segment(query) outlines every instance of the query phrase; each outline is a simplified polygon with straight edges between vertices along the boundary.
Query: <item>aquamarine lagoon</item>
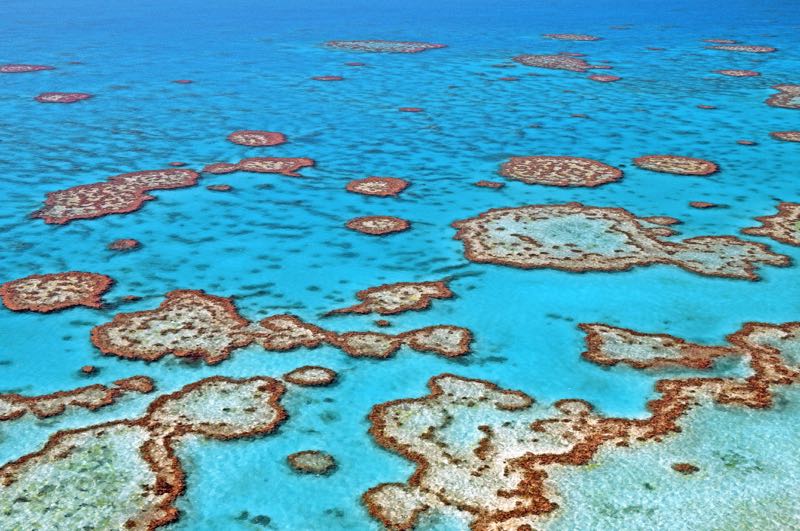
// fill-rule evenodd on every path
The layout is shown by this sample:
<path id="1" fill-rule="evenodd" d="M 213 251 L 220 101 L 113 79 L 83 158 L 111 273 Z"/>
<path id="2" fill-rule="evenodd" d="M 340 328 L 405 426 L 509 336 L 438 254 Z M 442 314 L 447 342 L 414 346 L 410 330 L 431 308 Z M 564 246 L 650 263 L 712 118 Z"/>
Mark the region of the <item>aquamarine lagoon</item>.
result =
<path id="1" fill-rule="evenodd" d="M 270 0 L 206 1 L 7 0 L 0 5 L 0 191 L 0 530 L 604 530 L 800 530 L 798 441 L 800 415 L 800 7 L 795 1 L 473 0 L 456 1 Z"/>

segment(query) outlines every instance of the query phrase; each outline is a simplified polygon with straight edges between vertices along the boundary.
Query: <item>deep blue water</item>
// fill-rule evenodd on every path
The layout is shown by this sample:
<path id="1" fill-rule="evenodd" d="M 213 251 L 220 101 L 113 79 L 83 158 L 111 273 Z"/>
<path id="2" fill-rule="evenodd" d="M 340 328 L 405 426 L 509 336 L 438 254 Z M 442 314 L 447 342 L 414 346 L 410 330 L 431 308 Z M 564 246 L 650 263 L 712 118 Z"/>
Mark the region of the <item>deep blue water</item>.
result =
<path id="1" fill-rule="evenodd" d="M 168 291 L 183 288 L 236 297 L 237 308 L 250 320 L 288 311 L 314 323 L 328 310 L 351 303 L 357 290 L 388 282 L 437 280 L 450 275 L 457 298 L 393 318 L 395 331 L 442 323 L 469 327 L 475 334 L 472 355 L 458 362 L 405 350 L 387 362 L 353 359 L 330 347 L 277 354 L 247 347 L 218 366 L 187 365 L 167 359 L 151 365 L 102 356 L 89 342 L 89 330 L 122 310 L 77 308 L 49 315 L 0 311 L 0 390 L 37 395 L 87 384 L 76 369 L 87 364 L 100 366 L 102 382 L 137 374 L 151 375 L 164 393 L 209 375 L 279 375 L 300 365 L 321 364 L 341 372 L 341 383 L 331 388 L 300 390 L 285 400 L 290 419 L 274 437 L 230 442 L 195 441 L 182 447 L 189 487 L 178 503 L 182 516 L 170 529 L 253 529 L 253 525 L 234 518 L 243 511 L 270 516 L 273 529 L 377 529 L 358 498 L 377 482 L 404 481 L 413 470 L 411 463 L 376 446 L 367 433 L 366 415 L 375 403 L 425 394 L 427 379 L 442 372 L 486 379 L 549 402 L 568 397 L 587 399 L 608 415 L 643 416 L 656 374 L 601 369 L 580 359 L 584 339 L 576 323 L 600 322 L 717 345 L 745 321 L 785 322 L 799 319 L 800 295 L 797 267 L 760 269 L 761 282 L 704 277 L 669 266 L 638 268 L 628 272 L 576 274 L 551 270 L 530 271 L 468 262 L 449 223 L 498 207 L 578 201 L 597 206 L 618 206 L 642 216 L 667 215 L 681 219 L 680 236 L 737 234 L 757 216 L 773 214 L 776 202 L 800 200 L 800 145 L 771 140 L 769 131 L 800 129 L 800 112 L 765 106 L 772 84 L 800 82 L 800 4 L 796 1 L 665 2 L 617 1 L 487 2 L 231 1 L 86 2 L 5 0 L 0 7 L 1 63 L 49 64 L 56 70 L 0 77 L 0 281 L 69 270 L 102 272 L 116 279 L 107 302 L 135 293 L 143 299 L 124 306 L 124 312 L 154 308 Z M 302 170 L 305 179 L 247 173 L 203 176 L 198 187 L 160 192 L 138 212 L 53 226 L 28 217 L 50 192 L 125 172 L 159 168 L 176 159 L 191 168 L 258 155 L 314 158 L 316 167 Z M 509 181 L 498 191 L 471 186 L 476 180 L 498 180 L 497 167 L 510 156 L 539 154 L 590 157 L 624 169 L 623 180 L 594 189 L 544 187 Z M 141 396 L 93 413 L 74 412 L 49 421 L 22 420 L 0 425 L 0 458 L 4 462 L 38 449 L 55 430 L 140 414 L 152 398 Z M 588 81 L 585 74 L 523 67 L 494 68 L 520 53 L 586 52 L 591 62 L 610 61 L 621 81 L 605 84 Z M 713 159 L 723 170 L 709 177 L 684 177 L 638 170 L 630 159 L 648 153 L 672 153 Z M 323 48 L 326 40 L 371 38 L 441 42 L 449 47 L 418 54 L 361 54 Z M 284 464 L 287 453 L 321 447 L 339 460 L 338 472 L 327 478 L 297 476 Z M 395 200 L 345 193 L 347 181 L 371 175 L 400 176 L 413 184 Z M 411 220 L 411 231 L 373 239 L 343 228 L 353 216 L 386 214 Z M 282 131 L 290 141 L 272 148 L 244 148 L 224 139 L 237 128 Z M 771 55 L 704 50 L 704 38 L 726 38 L 778 47 Z M 87 91 L 96 97 L 73 105 L 42 105 L 31 98 L 45 91 Z M 328 318 L 325 325 L 338 330 L 375 329 L 371 315 Z M 758 426 L 766 436 L 785 437 L 794 411 Z M 541 39 L 542 32 L 602 35 L 600 42 L 563 42 Z M 143 249 L 116 255 L 104 247 L 116 238 L 137 238 Z M 727 68 L 758 70 L 760 78 L 727 78 L 710 72 Z M 772 249 L 800 261 L 799 249 L 761 238 L 744 237 L 769 244 Z M 762 457 L 787 462 L 786 445 L 778 445 Z M 728 206 L 699 211 L 687 205 L 698 199 Z M 209 192 L 206 184 L 232 184 L 231 194 Z M 340 74 L 344 81 L 324 84 L 310 77 Z M 397 113 L 398 107 L 422 107 L 425 113 Z M 348 61 L 365 61 L 363 69 L 343 66 Z M 755 140 L 756 146 L 737 145 L 739 139 Z"/>

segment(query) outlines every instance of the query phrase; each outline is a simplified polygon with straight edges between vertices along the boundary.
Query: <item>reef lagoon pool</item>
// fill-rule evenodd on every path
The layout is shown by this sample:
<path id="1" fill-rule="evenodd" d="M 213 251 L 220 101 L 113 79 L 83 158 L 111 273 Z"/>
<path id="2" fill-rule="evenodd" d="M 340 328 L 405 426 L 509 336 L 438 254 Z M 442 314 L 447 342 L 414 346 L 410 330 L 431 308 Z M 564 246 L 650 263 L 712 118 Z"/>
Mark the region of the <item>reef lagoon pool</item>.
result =
<path id="1" fill-rule="evenodd" d="M 5 0 L 0 7 L 0 191 L 0 529 L 5 530 L 623 530 L 799 530 L 800 346 L 800 9 L 796 0 L 673 1 L 598 0 L 506 1 L 118 0 Z"/>

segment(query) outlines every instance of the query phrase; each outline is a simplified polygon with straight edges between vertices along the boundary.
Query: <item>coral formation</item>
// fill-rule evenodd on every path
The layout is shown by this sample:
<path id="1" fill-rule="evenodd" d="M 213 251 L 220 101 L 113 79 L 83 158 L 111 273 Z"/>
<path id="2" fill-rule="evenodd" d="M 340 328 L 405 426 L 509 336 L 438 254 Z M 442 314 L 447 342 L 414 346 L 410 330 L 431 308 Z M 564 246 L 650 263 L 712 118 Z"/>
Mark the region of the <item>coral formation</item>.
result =
<path id="1" fill-rule="evenodd" d="M 756 227 L 746 228 L 741 231 L 745 234 L 768 237 L 779 242 L 791 245 L 800 246 L 800 203 L 782 202 L 778 204 L 778 211 L 775 215 L 757 217 L 756 220 L 761 222 L 762 226 Z"/>
<path id="2" fill-rule="evenodd" d="M 584 206 L 578 202 L 559 205 L 533 205 L 489 210 L 476 217 L 452 223 L 457 230 L 456 239 L 463 240 L 466 258 L 476 262 L 497 264 L 527 269 L 549 268 L 575 272 L 594 271 L 623 271 L 639 265 L 670 264 L 703 275 L 757 280 L 756 269 L 759 264 L 785 266 L 790 263 L 789 257 L 771 252 L 766 246 L 742 240 L 733 236 L 701 236 L 678 241 L 662 239 L 675 233 L 671 229 L 661 226 L 657 227 L 621 208 Z"/>
<path id="3" fill-rule="evenodd" d="M 173 503 L 185 490 L 184 471 L 175 450 L 188 435 L 224 440 L 270 434 L 287 416 L 279 401 L 284 391 L 282 383 L 267 377 L 234 379 L 216 376 L 190 384 L 174 393 L 157 398 L 142 417 L 134 420 L 120 420 L 78 429 L 60 431 L 51 436 L 43 448 L 4 465 L 0 470 L 0 516 L 6 529 L 126 529 L 134 531 L 149 531 L 178 519 L 179 513 Z"/>
<path id="4" fill-rule="evenodd" d="M 146 193 L 153 190 L 165 190 L 193 186 L 200 175 L 190 169 L 173 169 L 142 171 L 123 174 L 112 177 L 106 182 L 75 186 L 67 189 L 48 193 L 44 207 L 32 214 L 33 217 L 42 218 L 47 224 L 64 224 L 77 219 L 90 219 L 112 214 L 123 214 L 139 210 L 145 201 L 155 199 Z"/>
<path id="5" fill-rule="evenodd" d="M 383 197 L 390 196 L 396 196 L 408 186 L 409 182 L 402 179 L 391 177 L 373 177 L 369 177 L 350 181 L 346 186 L 346 191 L 367 195 Z"/>
<path id="6" fill-rule="evenodd" d="M 373 235 L 384 235 L 392 233 L 405 231 L 410 228 L 410 223 L 403 219 L 391 216 L 365 216 L 352 219 L 346 223 L 346 227 L 352 230 L 366 234 Z"/>
<path id="7" fill-rule="evenodd" d="M 230 142 L 240 145 L 251 147 L 263 147 L 279 145 L 286 142 L 285 135 L 279 132 L 271 132 L 256 130 L 238 130 L 229 134 L 227 138 Z"/>
<path id="8" fill-rule="evenodd" d="M 417 53 L 433 49 L 445 48 L 447 45 L 412 41 L 365 40 L 336 40 L 325 42 L 326 46 L 332 48 L 351 51 L 382 53 Z"/>
<path id="9" fill-rule="evenodd" d="M 638 167 L 652 171 L 682 175 L 694 175 L 703 176 L 712 174 L 718 171 L 718 166 L 713 162 L 702 159 L 682 156 L 670 155 L 647 155 L 634 159 L 634 162 Z"/>
<path id="10" fill-rule="evenodd" d="M 565 156 L 526 156 L 522 157 L 513 157 L 501 165 L 499 172 L 503 176 L 530 184 L 539 184 L 564 187 L 593 187 L 618 180 L 622 177 L 622 171 L 616 168 L 594 160 L 585 158 Z"/>
<path id="11" fill-rule="evenodd" d="M 356 298 L 362 301 L 355 305 L 331 311 L 327 315 L 347 313 L 365 314 L 374 312 L 384 315 L 390 315 L 412 310 L 423 310 L 429 308 L 432 299 L 448 299 L 453 297 L 453 293 L 448 287 L 446 281 L 433 281 L 429 282 L 403 282 L 381 285 L 362 290 L 356 293 Z"/>
<path id="12" fill-rule="evenodd" d="M 9 309 L 15 311 L 30 311 L 46 313 L 76 306 L 85 306 L 98 309 L 102 304 L 101 297 L 111 286 L 113 281 L 110 277 L 101 274 L 73 271 L 69 272 L 40 275 L 34 275 L 0 284 L 0 296 L 4 305 Z"/>

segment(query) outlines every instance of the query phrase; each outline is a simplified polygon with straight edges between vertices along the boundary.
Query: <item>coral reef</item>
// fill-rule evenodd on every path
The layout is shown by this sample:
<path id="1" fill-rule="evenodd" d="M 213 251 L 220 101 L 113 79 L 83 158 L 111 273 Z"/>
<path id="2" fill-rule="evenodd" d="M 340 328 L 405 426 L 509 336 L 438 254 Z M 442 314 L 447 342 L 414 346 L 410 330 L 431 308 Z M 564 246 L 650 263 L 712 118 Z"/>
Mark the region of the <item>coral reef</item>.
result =
<path id="1" fill-rule="evenodd" d="M 350 181 L 346 186 L 347 191 L 366 195 L 383 197 L 390 196 L 396 196 L 408 186 L 409 182 L 402 179 L 390 177 L 373 177 L 375 176 Z"/>
<path id="2" fill-rule="evenodd" d="M 768 237 L 779 242 L 800 247 L 800 203 L 783 202 L 778 204 L 778 213 L 770 216 L 762 216 L 755 219 L 763 224 L 758 227 L 746 228 L 741 231 L 745 234 Z"/>
<path id="3" fill-rule="evenodd" d="M 146 193 L 153 190 L 163 190 L 194 186 L 199 176 L 196 172 L 186 169 L 166 169 L 135 172 L 123 174 L 112 177 L 106 182 L 77 186 L 63 190 L 48 193 L 44 207 L 32 214 L 33 217 L 42 218 L 47 224 L 64 224 L 74 220 L 96 218 L 111 214 L 123 214 L 139 210 L 145 201 L 155 199 Z"/>
<path id="4" fill-rule="evenodd" d="M 661 226 L 657 227 L 621 208 L 585 206 L 577 202 L 560 205 L 533 205 L 511 208 L 492 209 L 476 217 L 452 223 L 457 230 L 456 239 L 463 240 L 466 258 L 476 262 L 497 264 L 527 269 L 549 268 L 575 272 L 596 271 L 623 271 L 639 265 L 670 264 L 703 275 L 757 280 L 756 269 L 759 264 L 786 266 L 791 262 L 788 257 L 771 252 L 766 246 L 742 240 L 733 236 L 703 236 L 676 241 L 662 239 L 675 233 L 671 229 Z"/>
<path id="5" fill-rule="evenodd" d="M 326 42 L 325 46 L 332 48 L 351 51 L 381 53 L 417 53 L 429 50 L 443 48 L 447 45 L 412 41 L 365 40 L 336 40 Z"/>
<path id="6" fill-rule="evenodd" d="M 113 285 L 113 281 L 110 277 L 101 274 L 73 271 L 69 272 L 40 275 L 33 275 L 20 279 L 7 282 L 0 285 L 0 296 L 5 307 L 14 311 L 30 311 L 46 313 L 76 306 L 85 306 L 98 309 L 102 304 L 101 297 Z"/>
<path id="7" fill-rule="evenodd" d="M 384 235 L 392 233 L 405 231 L 410 228 L 410 223 L 403 219 L 391 216 L 365 216 L 352 219 L 346 223 L 346 227 L 352 230 L 366 234 L 373 235 Z"/>
<path id="8" fill-rule="evenodd" d="M 6 529 L 126 529 L 134 531 L 149 531 L 178 519 L 179 513 L 173 502 L 185 491 L 184 474 L 175 450 L 188 434 L 223 440 L 270 434 L 287 416 L 279 401 L 284 390 L 282 383 L 267 377 L 234 379 L 216 376 L 193 383 L 172 394 L 159 397 L 149 407 L 144 416 L 134 420 L 120 420 L 73 430 L 64 430 L 53 434 L 43 448 L 4 465 L 0 470 L 0 516 Z"/>
<path id="9" fill-rule="evenodd" d="M 355 305 L 331 311 L 326 315 L 349 313 L 363 314 L 370 313 L 378 313 L 384 315 L 390 315 L 412 310 L 423 310 L 429 308 L 432 299 L 448 299 L 453 297 L 453 293 L 448 287 L 446 281 L 433 281 L 431 282 L 403 282 L 381 285 L 362 290 L 356 293 L 356 298 L 362 301 Z"/>
<path id="10" fill-rule="evenodd" d="M 526 156 L 524 157 L 513 157 L 501 165 L 499 172 L 503 176 L 530 184 L 539 184 L 564 187 L 593 187 L 622 179 L 622 171 L 616 168 L 594 160 L 585 158 L 565 156 Z"/>
<path id="11" fill-rule="evenodd" d="M 647 155 L 634 159 L 634 162 L 638 167 L 652 171 L 682 175 L 694 175 L 703 176 L 712 174 L 718 171 L 718 166 L 713 162 L 702 159 L 682 156 L 670 155 Z"/>

